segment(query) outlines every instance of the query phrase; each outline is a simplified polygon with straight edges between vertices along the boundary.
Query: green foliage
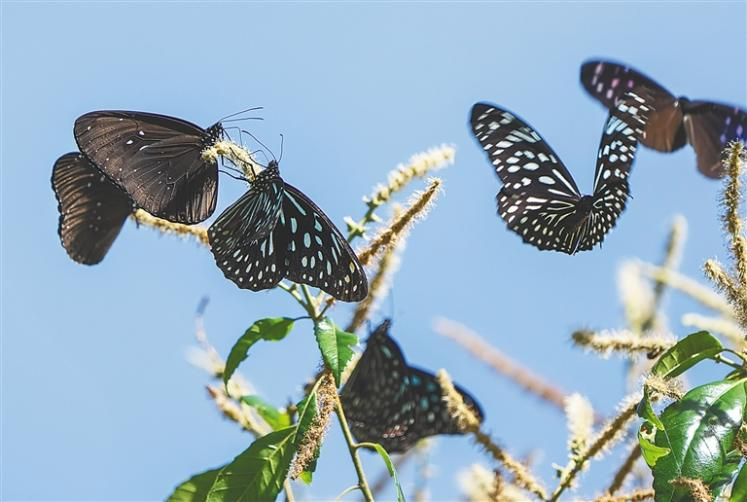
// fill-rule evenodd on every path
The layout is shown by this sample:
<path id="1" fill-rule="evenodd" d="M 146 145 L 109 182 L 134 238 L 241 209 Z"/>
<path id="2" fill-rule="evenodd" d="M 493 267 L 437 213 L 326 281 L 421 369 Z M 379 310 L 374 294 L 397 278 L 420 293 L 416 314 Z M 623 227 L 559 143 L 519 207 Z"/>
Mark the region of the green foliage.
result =
<path id="1" fill-rule="evenodd" d="M 720 341 L 705 331 L 701 331 L 692 334 L 678 341 L 677 344 L 662 354 L 657 362 L 652 368 L 651 374 L 665 378 L 673 378 L 681 374 L 702 360 L 713 357 L 723 351 L 724 348 Z"/>
<path id="2" fill-rule="evenodd" d="M 747 500 L 747 462 L 744 462 L 739 472 L 733 486 L 730 498 L 730 502 L 742 502 Z"/>
<path id="3" fill-rule="evenodd" d="M 669 454 L 671 450 L 667 447 L 657 446 L 654 442 L 654 432 L 649 423 L 645 422 L 641 427 L 639 431 L 638 437 L 642 455 L 648 466 L 652 468 L 654 467 L 659 459 Z"/>
<path id="4" fill-rule="evenodd" d="M 293 426 L 270 433 L 258 439 L 246 450 L 240 454 L 230 463 L 221 470 L 209 492 L 207 498 L 207 502 L 240 501 L 252 502 L 257 501 L 273 501 L 282 488 L 283 483 L 288 473 L 295 451 L 295 439 L 297 427 Z"/>
<path id="5" fill-rule="evenodd" d="M 192 477 L 188 480 L 177 486 L 173 493 L 168 497 L 167 502 L 200 502 L 206 500 L 207 496 L 217 477 L 223 468 L 212 469 L 196 475 Z"/>
<path id="6" fill-rule="evenodd" d="M 683 488 L 674 488 L 670 482 L 680 477 L 701 479 L 715 494 L 732 480 L 739 463 L 733 442 L 742 423 L 747 397 L 745 379 L 734 381 L 723 381 L 706 384 L 691 390 L 680 400 L 667 407 L 660 417 L 665 429 L 656 431 L 654 445 L 670 449 L 670 453 L 658 459 L 652 469 L 657 501 L 689 501 L 690 494 Z"/>
<path id="7" fill-rule="evenodd" d="M 255 395 L 250 395 L 241 397 L 241 402 L 256 410 L 261 417 L 273 430 L 277 430 L 291 426 L 291 420 L 288 413 L 282 412 L 278 409 L 260 397 Z"/>
<path id="8" fill-rule="evenodd" d="M 358 446 L 374 449 L 382 458 L 390 475 L 393 479 L 397 492 L 397 502 L 405 502 L 405 499 L 403 491 L 397 476 L 396 470 L 392 461 L 388 453 L 384 448 L 384 447 L 377 443 L 362 443 Z"/>
<path id="9" fill-rule="evenodd" d="M 352 357 L 354 353 L 351 347 L 358 343 L 357 336 L 339 329 L 331 319 L 325 317 L 315 324 L 315 335 L 325 363 L 332 372 L 337 383 L 339 386 L 342 373 Z"/>
<path id="10" fill-rule="evenodd" d="M 223 380 L 226 385 L 241 362 L 247 358 L 249 349 L 259 340 L 277 341 L 281 340 L 287 336 L 293 328 L 295 320 L 284 317 L 277 318 L 267 318 L 256 321 L 237 341 L 232 348 L 227 359 L 223 376 Z"/>

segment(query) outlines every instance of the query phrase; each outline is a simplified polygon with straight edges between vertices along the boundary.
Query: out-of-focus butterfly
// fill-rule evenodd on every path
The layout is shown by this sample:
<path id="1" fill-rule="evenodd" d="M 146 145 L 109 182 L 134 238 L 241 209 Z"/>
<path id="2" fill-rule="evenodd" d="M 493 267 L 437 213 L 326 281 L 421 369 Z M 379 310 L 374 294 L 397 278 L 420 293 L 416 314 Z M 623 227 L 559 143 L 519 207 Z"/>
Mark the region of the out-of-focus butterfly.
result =
<path id="1" fill-rule="evenodd" d="M 284 278 L 318 288 L 343 301 L 360 301 L 368 295 L 368 285 L 365 270 L 345 238 L 320 208 L 298 189 L 288 184 L 280 177 L 278 162 L 273 160 L 256 177 L 248 191 L 222 213 L 208 230 L 210 246 L 217 264 L 227 278 L 241 288 L 256 291 L 273 288 Z"/>
<path id="2" fill-rule="evenodd" d="M 638 136 L 642 132 L 651 109 L 648 96 L 642 88 L 626 93 L 612 109 L 604 127 L 598 154 L 593 195 L 581 195 L 572 176 L 551 148 L 533 128 L 510 112 L 495 105 L 477 102 L 472 108 L 471 123 L 472 132 L 486 153 L 503 185 L 497 196 L 499 213 L 510 229 L 520 235 L 524 241 L 542 250 L 554 250 L 574 255 L 577 251 L 589 250 L 602 241 L 625 207 L 629 192 L 628 177 L 637 148 Z"/>
<path id="3" fill-rule="evenodd" d="M 126 193 L 110 180 L 94 165 L 80 153 L 74 152 L 63 155 L 55 162 L 51 182 L 58 202 L 59 218 L 58 232 L 63 246 L 71 258 L 77 262 L 90 265 L 98 263 L 103 259 L 120 231 L 126 219 L 135 209 L 132 201 Z"/>
<path id="4" fill-rule="evenodd" d="M 198 223 L 209 217 L 216 208 L 218 176 L 217 158 L 202 153 L 221 139 L 224 130 L 220 122 L 206 129 L 180 119 L 152 113 L 129 111 L 96 111 L 81 116 L 75 122 L 74 133 L 79 149 L 103 172 L 129 194 L 137 205 L 151 214 L 170 221 L 188 224 Z"/>
<path id="5" fill-rule="evenodd" d="M 390 321 L 385 319 L 368 338 L 366 348 L 350 375 L 340 395 L 352 433 L 358 441 L 379 443 L 390 453 L 403 453 L 422 438 L 442 434 L 459 434 L 463 432 L 449 412 L 443 400 L 441 387 L 433 374 L 408 365 L 401 350 L 389 333 Z M 463 388 L 456 386 L 457 391 L 461 394 L 467 407 L 482 421 L 483 413 L 475 399 Z"/>
<path id="6" fill-rule="evenodd" d="M 640 139 L 645 146 L 663 152 L 670 152 L 680 149 L 687 143 L 691 144 L 696 153 L 698 170 L 707 177 L 716 178 L 723 176 L 721 153 L 729 141 L 740 140 L 747 143 L 747 112 L 736 106 L 706 101 L 691 101 L 685 97 L 676 97 L 661 85 L 642 73 L 631 67 L 612 62 L 595 60 L 584 63 L 581 67 L 580 81 L 587 92 L 607 108 L 613 108 L 625 91 L 644 85 L 652 96 L 653 112 Z"/>

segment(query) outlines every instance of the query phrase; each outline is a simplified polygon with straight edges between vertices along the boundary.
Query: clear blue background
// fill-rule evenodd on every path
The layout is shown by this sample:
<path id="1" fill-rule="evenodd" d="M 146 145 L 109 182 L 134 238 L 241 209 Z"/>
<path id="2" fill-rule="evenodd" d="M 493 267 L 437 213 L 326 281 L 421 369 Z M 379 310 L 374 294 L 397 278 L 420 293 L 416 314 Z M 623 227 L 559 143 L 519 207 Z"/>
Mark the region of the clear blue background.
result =
<path id="1" fill-rule="evenodd" d="M 49 180 L 54 159 L 75 147 L 71 129 L 76 116 L 95 109 L 136 109 L 175 115 L 208 127 L 222 115 L 262 104 L 265 122 L 247 124 L 277 151 L 280 133 L 286 135 L 282 174 L 318 202 L 336 222 L 364 211 L 360 198 L 395 165 L 417 151 L 445 142 L 457 146 L 457 164 L 444 172 L 446 192 L 426 221 L 413 230 L 395 286 L 395 302 L 384 304 L 383 313 L 395 315 L 395 332 L 411 362 L 434 369 L 445 367 L 480 399 L 487 414 L 487 426 L 515 456 L 542 449 L 537 471 L 552 482 L 552 463 L 566 463 L 566 426 L 562 415 L 513 387 L 430 329 L 436 315 L 466 322 L 502 349 L 566 389 L 586 393 L 602 413 L 609 413 L 624 392 L 623 363 L 604 361 L 570 347 L 569 334 L 577 326 L 616 327 L 623 321 L 614 280 L 617 265 L 628 256 L 658 260 L 669 221 L 677 211 L 688 217 L 691 233 L 682 268 L 697 278 L 704 258 L 726 256 L 717 210 L 719 184 L 698 175 L 690 148 L 669 156 L 643 150 L 632 175 L 633 200 L 602 248 L 572 257 L 525 247 L 494 213 L 498 181 L 466 128 L 471 104 L 489 99 L 514 111 L 534 125 L 562 157 L 584 190 L 589 191 L 604 112 L 577 84 L 580 62 L 602 55 L 634 64 L 677 93 L 746 105 L 745 3 L 614 3 L 344 4 L 2 3 L 2 499 L 159 499 L 192 474 L 227 461 L 248 446 L 250 438 L 219 417 L 203 389 L 207 376 L 185 362 L 185 348 L 193 343 L 193 312 L 202 295 L 211 297 L 206 320 L 209 337 L 224 353 L 251 322 L 265 316 L 299 313 L 283 292 L 257 293 L 240 290 L 223 278 L 206 249 L 127 224 L 103 264 L 89 268 L 69 261 L 57 238 L 57 209 Z M 258 346 L 242 369 L 263 394 L 279 404 L 299 397 L 300 386 L 315 370 L 319 360 L 309 325 L 301 322 L 289 341 Z M 438 500 L 457 497 L 456 471 L 485 457 L 464 439 L 443 438 L 431 456 L 436 469 L 429 489 Z M 305 492 L 310 499 L 332 498 L 356 479 L 335 425 L 324 448 L 315 485 Z M 585 478 L 582 494 L 589 496 L 609 483 L 609 467 L 595 465 Z M 219 211 L 245 190 L 241 183 L 221 177 Z M 683 335 L 678 316 L 695 306 L 678 296 L 667 303 L 674 328 Z M 366 469 L 372 479 L 380 469 L 380 460 L 366 454 Z M 348 309 L 338 306 L 333 316 L 344 323 Z M 408 493 L 412 488 L 411 468 L 402 473 Z"/>

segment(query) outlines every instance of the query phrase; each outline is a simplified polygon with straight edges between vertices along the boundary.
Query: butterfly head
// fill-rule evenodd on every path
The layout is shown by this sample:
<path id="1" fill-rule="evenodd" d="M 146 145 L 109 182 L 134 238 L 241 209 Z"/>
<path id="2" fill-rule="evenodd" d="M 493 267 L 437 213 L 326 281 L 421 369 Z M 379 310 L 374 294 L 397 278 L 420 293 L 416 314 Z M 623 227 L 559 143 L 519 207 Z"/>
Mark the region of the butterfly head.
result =
<path id="1" fill-rule="evenodd" d="M 371 339 L 384 336 L 388 336 L 388 333 L 391 326 L 391 319 L 385 319 L 370 333 L 369 337 Z"/>
<path id="2" fill-rule="evenodd" d="M 219 122 L 207 128 L 207 135 L 204 141 L 205 146 L 207 147 L 211 146 L 221 140 L 224 136 L 225 130 L 222 124 Z"/>

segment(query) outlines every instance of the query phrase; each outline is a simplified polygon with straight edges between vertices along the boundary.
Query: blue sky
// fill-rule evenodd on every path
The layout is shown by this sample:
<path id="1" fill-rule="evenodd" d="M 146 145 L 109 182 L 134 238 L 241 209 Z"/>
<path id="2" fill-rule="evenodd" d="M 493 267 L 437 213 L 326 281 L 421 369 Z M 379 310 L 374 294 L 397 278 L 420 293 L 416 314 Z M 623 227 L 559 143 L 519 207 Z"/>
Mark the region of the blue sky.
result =
<path id="1" fill-rule="evenodd" d="M 467 131 L 471 104 L 486 99 L 512 110 L 534 125 L 566 163 L 583 191 L 589 192 L 605 112 L 583 92 L 577 81 L 580 62 L 592 57 L 611 57 L 637 66 L 678 94 L 746 105 L 746 3 L 738 2 L 382 4 L 150 3 L 2 3 L 2 499 L 159 499 L 192 474 L 228 461 L 247 446 L 250 438 L 219 417 L 204 392 L 205 375 L 185 362 L 185 348 L 193 343 L 193 313 L 201 297 L 211 297 L 205 320 L 210 338 L 224 352 L 256 318 L 300 314 L 283 292 L 256 293 L 240 290 L 222 276 L 206 249 L 127 224 L 103 264 L 89 268 L 69 261 L 57 238 L 57 209 L 49 180 L 54 159 L 75 148 L 71 129 L 76 116 L 95 109 L 135 109 L 174 115 L 207 126 L 222 116 L 252 106 L 264 106 L 264 122 L 248 124 L 263 141 L 279 150 L 279 133 L 285 134 L 282 175 L 309 195 L 337 222 L 365 211 L 360 199 L 396 164 L 433 145 L 449 142 L 457 147 L 457 164 L 442 172 L 446 191 L 429 217 L 412 232 L 394 288 L 394 301 L 382 309 L 395 317 L 394 332 L 412 363 L 433 369 L 444 367 L 482 402 L 488 428 L 517 457 L 541 449 L 537 471 L 552 482 L 552 463 L 565 463 L 565 418 L 492 374 L 430 329 L 436 315 L 467 323 L 504 351 L 566 388 L 587 394 L 601 413 L 609 413 L 624 392 L 623 363 L 603 361 L 570 347 L 569 334 L 576 327 L 616 327 L 623 321 L 614 281 L 617 264 L 629 257 L 658 260 L 668 223 L 676 212 L 687 216 L 690 234 L 682 269 L 697 277 L 704 258 L 726 256 L 717 216 L 718 184 L 697 174 L 691 149 L 668 155 L 642 150 L 630 178 L 634 198 L 601 249 L 571 257 L 525 247 L 494 213 L 498 179 Z M 299 396 L 300 386 L 316 369 L 318 358 L 310 326 L 300 322 L 290 340 L 256 347 L 242 369 L 262 394 L 281 404 Z M 431 457 L 436 469 L 430 489 L 440 500 L 457 496 L 455 474 L 461 467 L 485 459 L 467 440 L 440 439 Z M 337 426 L 331 428 L 309 498 L 331 498 L 355 481 Z M 666 303 L 675 332 L 685 334 L 677 319 L 695 305 L 676 295 Z M 586 496 L 608 483 L 610 469 L 595 465 L 585 477 Z M 239 182 L 221 177 L 219 211 L 245 190 Z M 379 470 L 379 460 L 371 456 L 364 463 L 372 478 Z M 349 309 L 339 306 L 332 315 L 343 323 Z"/>

